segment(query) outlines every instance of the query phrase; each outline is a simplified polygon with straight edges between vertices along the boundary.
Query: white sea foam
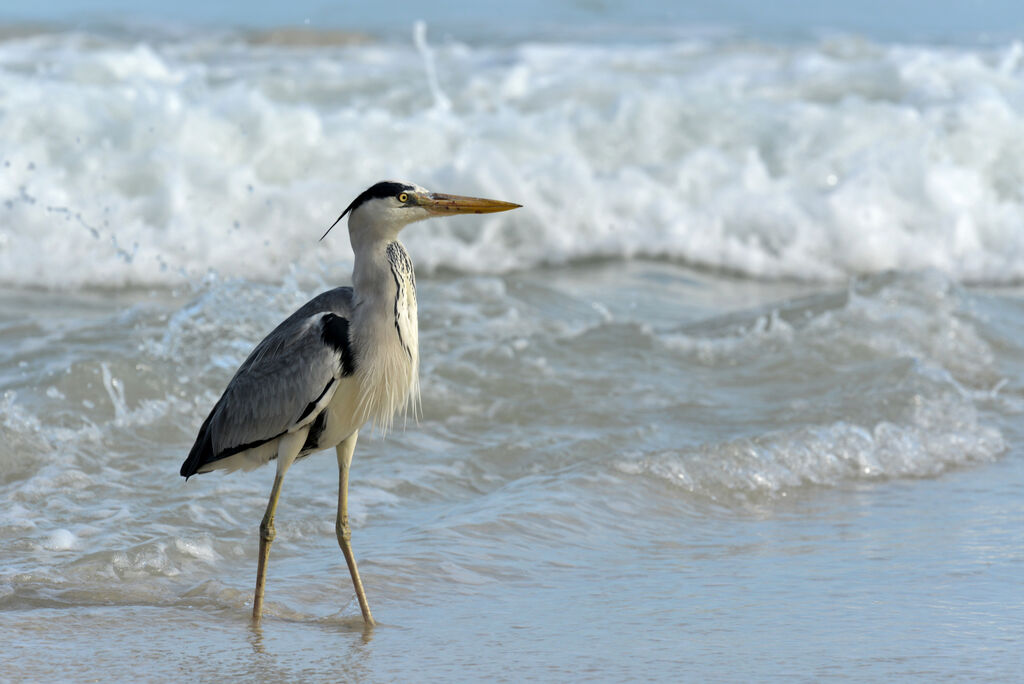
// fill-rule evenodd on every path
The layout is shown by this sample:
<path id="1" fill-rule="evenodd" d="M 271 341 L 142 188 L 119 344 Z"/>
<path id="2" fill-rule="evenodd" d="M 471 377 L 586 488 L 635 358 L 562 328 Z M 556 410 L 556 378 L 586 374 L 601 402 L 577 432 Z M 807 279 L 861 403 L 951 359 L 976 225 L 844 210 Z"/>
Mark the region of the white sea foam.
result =
<path id="1" fill-rule="evenodd" d="M 653 475 L 701 495 L 723 500 L 784 495 L 795 488 L 808 485 L 833 486 L 850 480 L 873 480 L 903 477 L 934 477 L 950 469 L 993 460 L 1008 449 L 1006 440 L 998 429 L 980 424 L 974 406 L 959 397 L 949 395 L 936 399 L 918 398 L 906 419 L 898 422 L 881 421 L 873 425 L 857 425 L 845 421 L 775 431 L 755 438 L 746 438 L 687 451 L 661 451 L 643 454 L 627 454 L 616 464 L 621 473 Z"/>
<path id="2" fill-rule="evenodd" d="M 723 366 L 760 360 L 775 356 L 803 358 L 803 367 L 820 364 L 820 373 L 833 372 L 859 362 L 898 359 L 913 362 L 916 372 L 958 392 L 989 391 L 1002 380 L 991 345 L 985 340 L 961 290 L 935 270 L 889 277 L 881 276 L 853 280 L 845 293 L 829 293 L 787 302 L 783 308 L 774 308 L 768 313 L 734 321 L 706 321 L 685 332 L 673 331 L 657 336 L 664 345 L 706 365 Z"/>
<path id="3" fill-rule="evenodd" d="M 742 403 L 743 382 L 736 379 L 759 378 L 749 390 L 758 421 L 770 415 L 775 426 L 766 430 L 743 427 L 744 436 L 679 449 L 657 449 L 627 454 L 616 465 L 624 473 L 652 475 L 714 499 L 742 499 L 782 495 L 803 485 L 834 486 L 851 480 L 932 477 L 954 468 L 994 460 L 1008 449 L 1008 441 L 980 408 L 997 395 L 1004 382 L 992 343 L 964 290 L 934 270 L 915 274 L 877 276 L 854 280 L 847 290 L 793 300 L 764 314 L 754 311 L 702 322 L 690 329 L 657 334 L 658 341 L 688 362 L 715 368 L 717 380 L 731 387 L 721 401 Z M 793 398 L 780 384 L 767 396 L 758 394 L 758 382 L 771 383 L 781 379 L 803 378 L 799 395 Z"/>
<path id="4" fill-rule="evenodd" d="M 936 268 L 957 279 L 999 283 L 1024 278 L 1024 170 L 1024 119 L 1021 44 L 982 48 L 885 45 L 838 39 L 784 46 L 712 37 L 628 47 L 605 44 L 534 43 L 485 48 L 450 42 L 428 45 L 422 27 L 406 43 L 288 48 L 201 35 L 188 41 L 122 41 L 67 32 L 0 41 L 0 88 L 6 93 L 0 128 L 0 282 L 40 286 L 175 284 L 209 273 L 277 281 L 293 267 L 312 268 L 351 258 L 344 235 L 317 244 L 319 234 L 358 191 L 382 177 L 403 177 L 440 190 L 494 196 L 523 203 L 523 210 L 490 218 L 417 224 L 406 236 L 420 267 L 497 273 L 549 262 L 643 254 L 756 276 L 831 279 L 892 268 Z"/>
<path id="5" fill-rule="evenodd" d="M 52 531 L 46 538 L 42 544 L 45 549 L 56 551 L 65 551 L 74 549 L 78 547 L 79 541 L 76 535 L 68 530 L 62 528 Z"/>

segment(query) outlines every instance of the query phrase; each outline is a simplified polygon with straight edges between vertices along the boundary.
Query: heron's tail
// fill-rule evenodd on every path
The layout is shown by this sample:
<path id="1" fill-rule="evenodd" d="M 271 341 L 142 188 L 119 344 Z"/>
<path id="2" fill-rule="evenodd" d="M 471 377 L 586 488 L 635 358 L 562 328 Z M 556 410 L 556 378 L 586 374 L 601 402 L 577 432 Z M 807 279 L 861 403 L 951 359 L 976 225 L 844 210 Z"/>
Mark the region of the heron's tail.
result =
<path id="1" fill-rule="evenodd" d="M 180 469 L 180 475 L 187 479 L 196 474 L 202 466 L 214 460 L 212 432 L 210 428 L 211 421 L 220 406 L 219 400 L 201 426 L 195 442 Z"/>

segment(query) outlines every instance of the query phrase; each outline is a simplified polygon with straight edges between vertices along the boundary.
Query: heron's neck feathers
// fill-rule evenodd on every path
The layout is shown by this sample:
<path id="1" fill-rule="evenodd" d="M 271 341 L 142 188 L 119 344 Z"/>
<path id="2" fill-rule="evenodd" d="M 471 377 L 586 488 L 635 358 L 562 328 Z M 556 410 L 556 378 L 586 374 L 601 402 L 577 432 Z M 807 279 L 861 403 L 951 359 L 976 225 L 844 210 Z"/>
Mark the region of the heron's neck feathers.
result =
<path id="1" fill-rule="evenodd" d="M 418 329 L 415 278 L 412 261 L 403 246 L 396 239 L 360 245 L 357 249 L 353 277 L 355 297 L 352 326 L 352 337 L 356 354 L 356 375 L 360 382 L 359 410 L 362 422 L 368 421 L 385 433 L 392 427 L 395 415 L 400 412 L 407 418 L 411 408 L 414 418 L 419 418 L 419 378 Z"/>

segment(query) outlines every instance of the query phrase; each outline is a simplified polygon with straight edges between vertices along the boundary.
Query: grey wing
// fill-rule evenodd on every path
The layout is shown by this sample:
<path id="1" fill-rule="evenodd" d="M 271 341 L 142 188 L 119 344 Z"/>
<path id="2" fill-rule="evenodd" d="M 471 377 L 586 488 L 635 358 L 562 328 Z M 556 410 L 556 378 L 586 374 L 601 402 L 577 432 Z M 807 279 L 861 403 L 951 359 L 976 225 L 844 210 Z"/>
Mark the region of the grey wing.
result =
<path id="1" fill-rule="evenodd" d="M 354 371 L 354 358 L 349 333 L 352 302 L 352 288 L 337 288 L 312 299 L 283 322 L 261 341 L 240 367 L 200 429 L 197 439 L 180 471 L 182 476 L 189 477 L 209 463 L 261 445 L 312 422 L 333 396 L 341 379 Z"/>

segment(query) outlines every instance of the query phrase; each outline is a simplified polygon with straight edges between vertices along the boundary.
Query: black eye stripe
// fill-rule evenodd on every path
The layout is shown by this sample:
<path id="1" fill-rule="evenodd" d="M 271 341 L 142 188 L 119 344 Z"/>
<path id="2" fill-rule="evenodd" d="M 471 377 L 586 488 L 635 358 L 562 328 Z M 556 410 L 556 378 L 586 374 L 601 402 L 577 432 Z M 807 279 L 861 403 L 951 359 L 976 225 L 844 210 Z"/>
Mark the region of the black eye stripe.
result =
<path id="1" fill-rule="evenodd" d="M 359 195 L 351 204 L 344 213 L 354 210 L 367 201 L 380 198 L 396 197 L 400 194 L 410 192 L 414 190 L 411 186 L 401 183 L 389 181 L 383 181 L 372 186 Z"/>

